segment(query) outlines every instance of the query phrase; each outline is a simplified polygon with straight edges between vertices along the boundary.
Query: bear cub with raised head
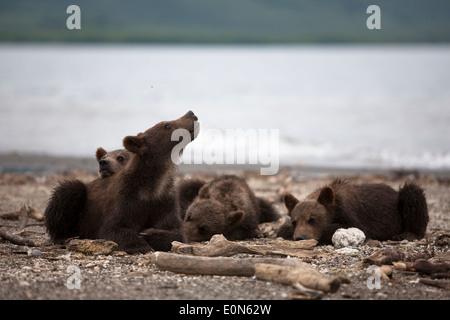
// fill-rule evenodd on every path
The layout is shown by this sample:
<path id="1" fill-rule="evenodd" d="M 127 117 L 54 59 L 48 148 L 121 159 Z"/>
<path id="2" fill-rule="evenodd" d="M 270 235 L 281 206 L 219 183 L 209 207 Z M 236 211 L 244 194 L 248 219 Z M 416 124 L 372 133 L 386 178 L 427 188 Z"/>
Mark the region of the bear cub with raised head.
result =
<path id="1" fill-rule="evenodd" d="M 86 184 L 78 180 L 65 181 L 55 188 L 45 211 L 45 225 L 52 241 L 59 244 L 71 237 L 78 237 L 88 239 L 104 239 L 116 242 L 121 250 L 131 253 L 144 253 L 154 250 L 170 250 L 172 241 L 184 241 L 178 199 L 174 183 L 175 165 L 171 158 L 172 149 L 181 141 L 172 141 L 172 133 L 178 129 L 188 130 L 193 140 L 198 132 L 197 118 L 192 111 L 174 121 L 164 121 L 135 136 L 128 136 L 123 139 L 123 145 L 130 154 L 129 163 L 110 177 L 98 179 Z"/>
<path id="2" fill-rule="evenodd" d="M 120 149 L 108 152 L 100 146 L 96 151 L 96 158 L 99 165 L 99 174 L 100 178 L 106 178 L 111 176 L 124 168 L 132 154 L 125 149 Z M 181 217 L 183 220 L 187 209 L 197 195 L 201 187 L 206 183 L 204 180 L 196 179 L 190 179 L 188 180 L 182 180 L 177 186 L 177 191 L 179 199 L 180 211 Z"/>
<path id="3" fill-rule="evenodd" d="M 111 176 L 120 170 L 123 169 L 130 159 L 131 153 L 125 149 L 120 149 L 108 152 L 100 146 L 96 151 L 96 158 L 99 165 L 99 174 L 101 178 L 105 178 Z"/>
<path id="4" fill-rule="evenodd" d="M 233 175 L 225 175 L 217 178 L 201 187 L 191 205 L 189 206 L 185 215 L 184 226 L 185 235 L 189 241 L 201 241 L 208 240 L 215 234 L 222 234 L 229 240 L 237 240 L 257 237 L 258 223 L 273 221 L 278 219 L 279 215 L 269 202 L 261 198 L 257 198 L 249 187 L 244 179 Z"/>
<path id="5" fill-rule="evenodd" d="M 423 238 L 428 224 L 428 211 L 423 189 L 414 183 L 407 183 L 397 191 L 385 184 L 351 184 L 337 178 L 329 185 L 323 187 L 310 194 L 304 201 L 300 201 L 290 193 L 284 194 L 284 201 L 291 219 L 291 225 L 287 225 L 280 229 L 278 236 L 292 240 L 315 239 L 322 243 L 331 243 L 332 236 L 337 229 L 355 227 L 363 231 L 367 238 L 383 241 L 388 239 L 397 240 L 405 239 L 410 240 Z"/>

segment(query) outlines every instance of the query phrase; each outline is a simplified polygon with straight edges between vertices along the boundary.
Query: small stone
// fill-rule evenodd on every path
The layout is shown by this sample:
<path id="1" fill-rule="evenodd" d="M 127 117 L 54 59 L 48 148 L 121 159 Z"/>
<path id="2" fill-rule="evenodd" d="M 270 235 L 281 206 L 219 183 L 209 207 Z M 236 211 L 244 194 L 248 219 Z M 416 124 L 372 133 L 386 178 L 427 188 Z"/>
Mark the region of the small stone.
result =
<path id="1" fill-rule="evenodd" d="M 362 244 L 365 240 L 365 235 L 360 229 L 354 228 L 347 228 L 349 229 L 340 228 L 333 234 L 332 238 L 332 242 L 335 248 L 356 247 Z"/>
<path id="2" fill-rule="evenodd" d="M 42 252 L 40 250 L 34 249 L 30 249 L 27 251 L 27 255 L 30 256 L 42 256 Z"/>
<path id="3" fill-rule="evenodd" d="M 30 283 L 26 281 L 20 281 L 19 284 L 21 286 L 30 286 Z"/>
<path id="4" fill-rule="evenodd" d="M 388 295 L 382 292 L 377 292 L 376 295 L 377 299 L 387 299 L 388 297 Z"/>
<path id="5" fill-rule="evenodd" d="M 335 253 L 337 253 L 350 256 L 358 256 L 360 255 L 360 251 L 356 249 L 352 248 L 351 248 L 345 247 L 347 248 L 342 248 L 335 250 Z"/>

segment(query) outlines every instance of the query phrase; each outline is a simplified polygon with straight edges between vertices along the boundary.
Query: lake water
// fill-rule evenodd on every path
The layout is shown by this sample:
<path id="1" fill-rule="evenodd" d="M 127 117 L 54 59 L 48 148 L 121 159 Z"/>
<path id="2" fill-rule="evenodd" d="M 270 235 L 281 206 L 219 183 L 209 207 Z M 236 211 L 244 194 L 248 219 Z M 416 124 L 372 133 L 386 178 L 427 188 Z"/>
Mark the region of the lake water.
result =
<path id="1" fill-rule="evenodd" d="M 201 120 L 202 132 L 212 136 L 232 130 L 242 129 L 257 132 L 278 132 L 277 150 L 281 164 L 302 164 L 313 166 L 385 168 L 409 168 L 450 169 L 450 45 L 360 46 L 351 45 L 295 46 L 172 46 L 138 45 L 60 45 L 0 44 L 0 153 L 11 152 L 93 157 L 98 145 L 110 150 L 121 148 L 122 137 L 143 131 L 157 122 L 177 118 L 192 109 Z M 208 142 L 227 153 L 222 139 L 209 138 Z M 190 145 L 194 154 L 201 144 L 196 141 Z M 256 147 L 254 142 L 246 143 L 247 150 Z"/>

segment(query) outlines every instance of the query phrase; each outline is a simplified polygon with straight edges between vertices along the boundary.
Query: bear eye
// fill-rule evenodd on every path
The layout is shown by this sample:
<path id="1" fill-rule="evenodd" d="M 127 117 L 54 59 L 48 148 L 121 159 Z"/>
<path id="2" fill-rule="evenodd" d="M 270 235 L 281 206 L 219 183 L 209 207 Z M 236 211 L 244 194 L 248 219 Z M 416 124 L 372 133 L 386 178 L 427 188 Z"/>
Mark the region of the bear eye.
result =
<path id="1" fill-rule="evenodd" d="M 295 228 L 297 224 L 297 223 L 294 219 L 292 222 L 292 226 Z"/>
<path id="2" fill-rule="evenodd" d="M 205 226 L 202 226 L 198 227 L 198 232 L 201 234 L 205 234 L 206 232 L 206 227 Z"/>
<path id="3" fill-rule="evenodd" d="M 185 220 L 186 222 L 191 221 L 191 217 L 190 216 L 186 216 Z"/>
<path id="4" fill-rule="evenodd" d="M 166 124 L 165 127 L 166 130 L 170 130 L 171 129 L 171 125 L 170 124 Z"/>
<path id="5" fill-rule="evenodd" d="M 116 159 L 120 162 L 124 162 L 124 157 L 122 156 L 118 156 Z"/>
<path id="6" fill-rule="evenodd" d="M 314 224 L 316 221 L 316 219 L 314 218 L 309 218 L 308 220 L 308 224 Z"/>

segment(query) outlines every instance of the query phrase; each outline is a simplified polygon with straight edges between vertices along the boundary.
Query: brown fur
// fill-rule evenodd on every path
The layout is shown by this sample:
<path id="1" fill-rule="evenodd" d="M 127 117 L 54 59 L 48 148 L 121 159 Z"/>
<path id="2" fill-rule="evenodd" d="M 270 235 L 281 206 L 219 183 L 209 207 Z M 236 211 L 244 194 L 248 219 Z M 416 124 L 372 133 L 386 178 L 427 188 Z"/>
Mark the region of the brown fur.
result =
<path id="1" fill-rule="evenodd" d="M 99 173 L 100 177 L 104 178 L 109 177 L 125 167 L 125 166 L 129 161 L 131 157 L 131 153 L 124 149 L 120 149 L 108 152 L 100 146 L 96 151 L 96 158 L 99 164 Z"/>
<path id="2" fill-rule="evenodd" d="M 281 229 L 278 235 L 296 240 L 315 239 L 323 243 L 331 243 L 331 237 L 338 228 L 344 228 L 355 227 L 360 229 L 365 233 L 367 238 L 382 240 L 395 239 L 423 239 L 428 221 L 428 212 L 425 197 L 421 188 L 413 183 L 406 183 L 398 192 L 384 184 L 366 184 L 354 185 L 342 180 L 336 179 L 329 185 L 319 189 L 310 194 L 304 201 L 300 201 L 289 193 L 285 194 L 284 201 L 293 225 Z"/>
<path id="3" fill-rule="evenodd" d="M 186 180 L 181 180 L 177 186 L 177 189 L 179 198 L 181 215 L 182 219 L 184 220 L 186 212 L 188 208 L 197 196 L 200 190 L 206 183 L 206 181 L 198 179 L 190 179 Z"/>
<path id="4" fill-rule="evenodd" d="M 215 234 L 223 234 L 228 240 L 236 240 L 256 237 L 259 223 L 278 219 L 279 215 L 271 205 L 266 201 L 256 197 L 245 181 L 245 180 L 236 176 L 226 175 L 217 178 L 203 186 L 199 191 L 197 196 L 187 210 L 184 222 L 184 228 L 186 236 L 189 241 L 199 241 L 208 240 Z M 264 210 L 260 210 L 261 205 Z"/>
<path id="5" fill-rule="evenodd" d="M 152 250 L 169 250 L 173 240 L 184 241 L 181 229 L 181 222 L 178 200 L 174 183 L 175 164 L 171 161 L 171 151 L 178 142 L 171 140 L 172 132 L 177 129 L 185 129 L 191 131 L 191 138 L 194 138 L 196 116 L 189 112 L 178 120 L 162 122 L 136 136 L 126 136 L 123 141 L 124 147 L 132 154 L 128 163 L 122 170 L 107 178 L 98 179 L 86 184 L 76 181 L 68 185 L 62 184 L 55 189 L 45 213 L 45 223 L 51 238 L 54 242 L 61 242 L 72 236 L 91 239 L 101 238 L 114 241 L 119 244 L 119 249 L 131 253 L 144 253 Z M 76 191 L 76 197 L 71 196 L 72 191 Z"/>

